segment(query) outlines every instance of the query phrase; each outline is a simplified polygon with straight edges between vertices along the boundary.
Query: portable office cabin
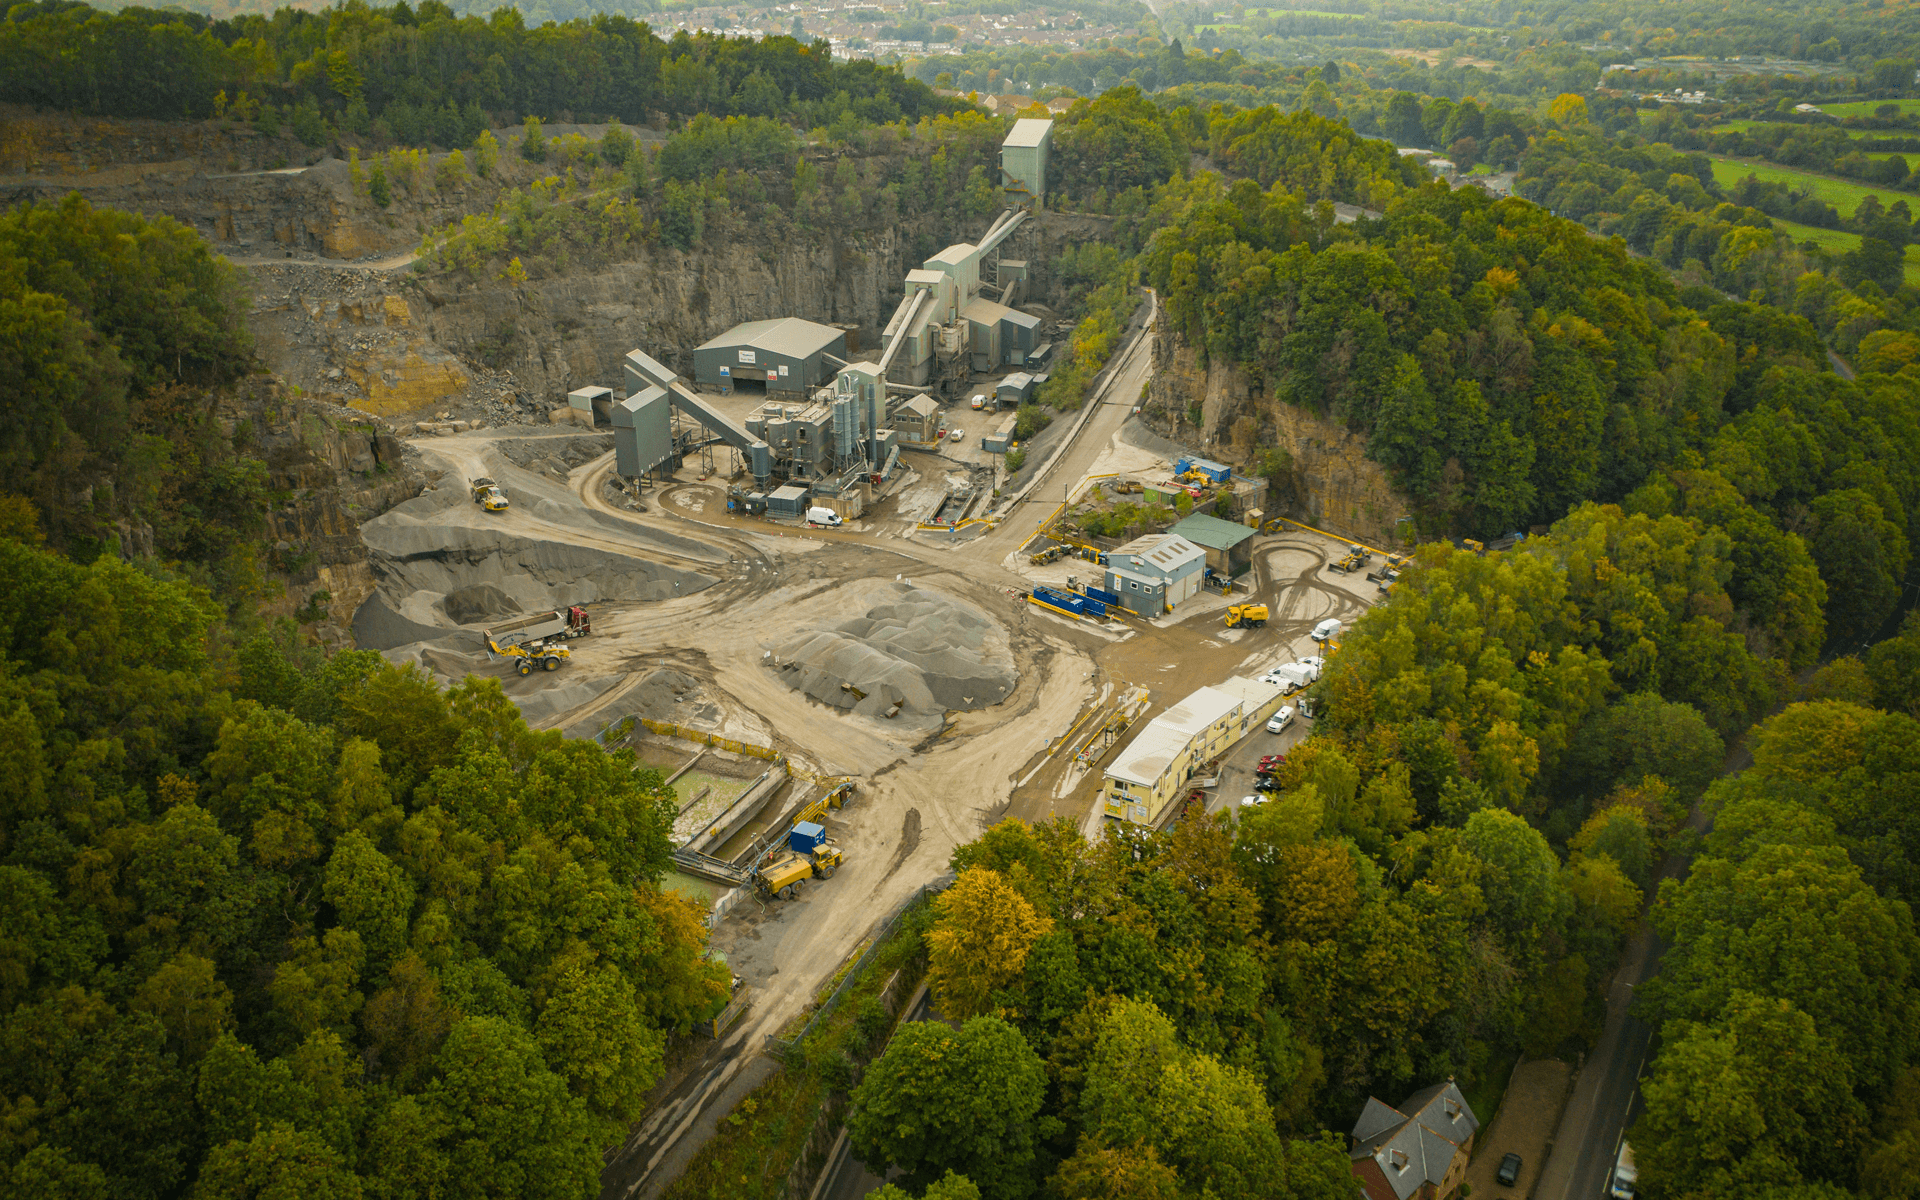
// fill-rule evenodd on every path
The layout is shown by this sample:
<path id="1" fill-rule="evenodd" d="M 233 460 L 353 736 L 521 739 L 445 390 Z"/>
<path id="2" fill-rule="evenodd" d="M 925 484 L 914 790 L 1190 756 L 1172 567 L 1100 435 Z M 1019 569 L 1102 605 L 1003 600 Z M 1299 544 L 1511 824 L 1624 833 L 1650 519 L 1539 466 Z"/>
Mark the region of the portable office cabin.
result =
<path id="1" fill-rule="evenodd" d="M 824 357 L 829 354 L 844 359 L 846 352 L 846 332 L 795 317 L 744 323 L 704 343 L 694 351 L 694 376 L 700 385 L 728 391 L 739 383 L 759 383 L 769 391 L 804 392 L 826 381 L 834 373 Z"/>
<path id="2" fill-rule="evenodd" d="M 982 450 L 987 453 L 1005 453 L 1010 447 L 1013 441 L 1018 419 L 1018 415 L 1008 415 L 994 431 L 986 435 L 981 442 Z"/>
<path id="3" fill-rule="evenodd" d="M 1051 119 L 1023 118 L 1016 121 L 1003 144 L 1001 152 L 1001 184 L 1006 204 L 1037 208 L 1043 206 L 1053 125 Z"/>

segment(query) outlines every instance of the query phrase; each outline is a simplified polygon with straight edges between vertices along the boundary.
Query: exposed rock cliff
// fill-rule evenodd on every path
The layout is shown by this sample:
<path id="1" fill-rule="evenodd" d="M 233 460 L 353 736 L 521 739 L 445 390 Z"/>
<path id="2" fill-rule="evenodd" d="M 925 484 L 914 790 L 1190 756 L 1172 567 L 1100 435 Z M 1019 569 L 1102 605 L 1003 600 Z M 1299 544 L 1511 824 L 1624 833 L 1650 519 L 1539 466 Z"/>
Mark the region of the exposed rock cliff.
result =
<path id="1" fill-rule="evenodd" d="M 739 322 L 789 315 L 848 327 L 854 344 L 871 350 L 904 290 L 904 276 L 934 248 L 980 236 L 990 217 L 957 226 L 924 218 L 881 229 L 835 228 L 781 241 L 764 234 L 714 238 L 690 253 L 654 242 L 621 261 L 520 283 L 328 264 L 266 263 L 253 268 L 257 301 L 253 322 L 263 357 L 292 383 L 365 411 L 391 416 L 443 404 L 497 420 L 543 412 L 576 387 L 622 385 L 620 359 L 636 346 L 689 373 L 693 348 Z M 1049 214 L 1017 231 L 1002 247 L 1003 257 L 1029 262 L 1029 298 L 1043 302 L 1052 296 L 1050 264 L 1063 247 L 1095 235 L 1104 224 L 1097 219 Z"/>
<path id="2" fill-rule="evenodd" d="M 346 623 L 374 586 L 360 524 L 421 493 L 425 482 L 416 453 L 402 443 L 385 423 L 364 414 L 296 394 L 277 379 L 257 378 L 219 398 L 216 415 L 238 452 L 260 457 L 268 467 L 273 500 L 267 516 L 270 565 L 286 589 L 285 596 L 269 610 L 287 614 L 311 603 L 330 614 L 322 628 L 344 642 Z"/>
<path id="3" fill-rule="evenodd" d="M 1144 415 L 1150 423 L 1177 440 L 1203 446 L 1206 453 L 1236 465 L 1250 461 L 1258 451 L 1276 447 L 1287 451 L 1292 467 L 1292 495 L 1269 495 L 1275 513 L 1379 545 L 1397 544 L 1396 524 L 1412 510 L 1408 500 L 1393 490 L 1385 468 L 1367 456 L 1366 438 L 1338 423 L 1278 401 L 1232 364 L 1211 363 L 1203 369 L 1196 349 L 1185 344 L 1164 322 L 1155 335 L 1155 372 Z"/>

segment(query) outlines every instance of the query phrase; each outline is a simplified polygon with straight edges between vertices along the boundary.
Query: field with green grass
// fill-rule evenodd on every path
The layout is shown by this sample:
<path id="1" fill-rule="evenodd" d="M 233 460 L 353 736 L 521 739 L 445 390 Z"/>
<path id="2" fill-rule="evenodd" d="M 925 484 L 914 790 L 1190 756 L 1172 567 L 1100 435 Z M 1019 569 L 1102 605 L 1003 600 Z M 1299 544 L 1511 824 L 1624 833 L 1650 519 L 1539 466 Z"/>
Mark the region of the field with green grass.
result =
<path id="1" fill-rule="evenodd" d="M 1712 156 L 1714 179 L 1724 188 L 1731 188 L 1750 173 L 1764 182 L 1780 182 L 1807 190 L 1818 199 L 1831 204 L 1843 218 L 1850 217 L 1862 200 L 1869 195 L 1877 195 L 1885 205 L 1902 196 L 1896 189 L 1877 187 L 1753 159 Z"/>
<path id="2" fill-rule="evenodd" d="M 1920 112 L 1920 100 L 1910 99 L 1886 101 L 1866 101 L 1824 105 L 1819 106 L 1821 111 L 1833 116 L 1842 118 L 1850 116 L 1868 117 L 1875 115 L 1875 110 L 1883 104 L 1893 103 L 1904 113 Z"/>
<path id="3" fill-rule="evenodd" d="M 1860 239 L 1858 234 L 1844 231 L 1824 229 L 1774 218 L 1774 223 L 1788 234 L 1795 242 L 1811 241 L 1823 249 L 1838 253 L 1857 249 Z M 1920 245 L 1910 245 L 1905 249 L 1904 270 L 1907 283 L 1920 286 Z"/>

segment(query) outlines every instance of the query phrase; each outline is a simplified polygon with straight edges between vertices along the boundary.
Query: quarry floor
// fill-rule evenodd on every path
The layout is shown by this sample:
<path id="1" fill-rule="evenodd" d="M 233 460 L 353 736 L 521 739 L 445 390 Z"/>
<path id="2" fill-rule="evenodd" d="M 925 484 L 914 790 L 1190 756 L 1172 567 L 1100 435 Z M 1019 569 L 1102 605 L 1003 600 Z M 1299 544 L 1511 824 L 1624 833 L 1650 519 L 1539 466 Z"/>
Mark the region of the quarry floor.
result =
<path id="1" fill-rule="evenodd" d="M 1255 542 L 1255 595 L 1274 609 L 1269 625 L 1252 631 L 1223 628 L 1224 599 L 1209 592 L 1158 623 L 1099 626 L 1056 618 L 1021 599 L 1034 582 L 1063 582 L 1072 562 L 1033 567 L 1021 549 L 1067 493 L 1093 474 L 1164 469 L 1164 457 L 1127 440 L 1125 426 L 1151 366 L 1144 352 L 1122 361 L 1100 403 L 997 527 L 966 542 L 930 540 L 896 495 L 838 530 L 784 526 L 727 512 L 724 480 L 701 480 L 695 467 L 635 500 L 609 488 L 611 452 L 564 472 L 516 467 L 501 445 L 529 437 L 526 426 L 415 438 L 440 495 L 415 502 L 430 542 L 439 521 L 455 567 L 466 545 L 501 539 L 645 564 L 662 572 L 657 600 L 590 602 L 594 634 L 573 642 L 565 669 L 523 678 L 478 648 L 428 662 L 431 669 L 495 674 L 536 724 L 588 737 L 666 697 L 663 680 L 674 684 L 666 719 L 698 712 L 701 727 L 784 753 L 799 772 L 856 777 L 857 796 L 829 822 L 847 860 L 831 881 L 815 881 L 792 902 L 744 900 L 716 924 L 712 943 L 753 990 L 753 1007 L 731 1031 L 662 1085 L 627 1143 L 609 1154 L 604 1197 L 657 1197 L 713 1132 L 714 1122 L 776 1067 L 760 1050 L 861 945 L 877 922 L 946 870 L 952 850 L 1007 813 L 1037 820 L 1063 815 L 1098 833 L 1097 773 L 1056 752 L 1079 721 L 1144 687 L 1148 702 L 1127 736 L 1195 688 L 1309 653 L 1308 630 L 1326 615 L 1353 619 L 1374 597 L 1372 584 L 1324 571 L 1334 541 L 1300 530 Z M 932 715 L 862 716 L 809 698 L 766 664 L 777 647 L 837 616 L 855 615 L 907 582 L 972 606 L 1002 629 L 1018 678 L 1011 695 L 990 707 Z M 506 513 L 485 513 L 465 501 L 466 479 L 493 477 L 514 501 Z M 957 463 L 917 454 L 906 465 L 923 476 Z M 420 621 L 426 607 L 398 598 L 407 618 Z M 544 436 L 577 437 L 574 427 Z"/>

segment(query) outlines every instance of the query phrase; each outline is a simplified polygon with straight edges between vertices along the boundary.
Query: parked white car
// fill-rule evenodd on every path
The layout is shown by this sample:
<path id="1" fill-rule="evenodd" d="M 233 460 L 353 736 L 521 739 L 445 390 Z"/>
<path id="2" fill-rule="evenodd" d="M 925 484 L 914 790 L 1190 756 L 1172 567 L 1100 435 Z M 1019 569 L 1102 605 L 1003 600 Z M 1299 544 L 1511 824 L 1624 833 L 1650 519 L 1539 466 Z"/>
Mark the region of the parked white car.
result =
<path id="1" fill-rule="evenodd" d="M 1339 635 L 1343 628 L 1342 622 L 1335 618 L 1329 618 L 1316 625 L 1310 634 L 1311 640 L 1322 644 Z"/>
<path id="2" fill-rule="evenodd" d="M 964 440 L 966 431 L 961 428 L 955 428 L 949 435 L 947 439 L 949 443 L 958 443 Z"/>
<path id="3" fill-rule="evenodd" d="M 1277 734 L 1281 732 L 1293 723 L 1295 712 L 1291 706 L 1282 706 L 1267 723 L 1267 732 Z"/>

